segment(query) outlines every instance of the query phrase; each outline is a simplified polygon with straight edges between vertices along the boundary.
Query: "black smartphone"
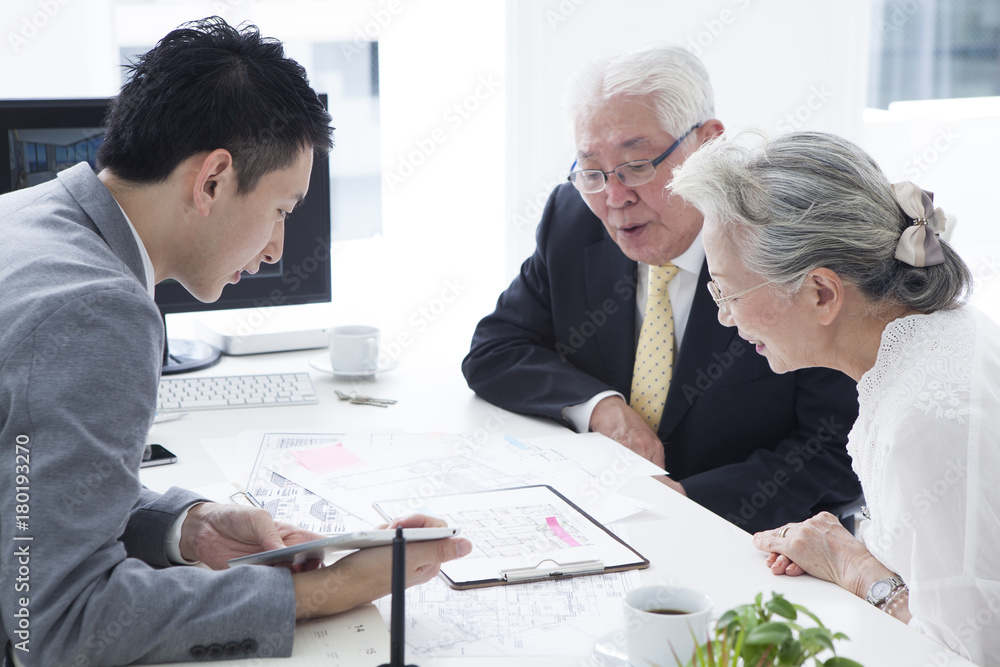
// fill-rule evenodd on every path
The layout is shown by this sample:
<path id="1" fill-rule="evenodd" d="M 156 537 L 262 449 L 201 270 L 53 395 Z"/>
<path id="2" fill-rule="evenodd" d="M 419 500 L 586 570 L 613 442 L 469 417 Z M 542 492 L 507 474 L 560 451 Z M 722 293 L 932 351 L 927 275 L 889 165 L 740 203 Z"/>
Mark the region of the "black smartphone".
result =
<path id="1" fill-rule="evenodd" d="M 171 452 L 161 445 L 157 444 L 149 444 L 139 467 L 147 467 L 163 465 L 175 463 L 177 459 L 176 455 Z"/>

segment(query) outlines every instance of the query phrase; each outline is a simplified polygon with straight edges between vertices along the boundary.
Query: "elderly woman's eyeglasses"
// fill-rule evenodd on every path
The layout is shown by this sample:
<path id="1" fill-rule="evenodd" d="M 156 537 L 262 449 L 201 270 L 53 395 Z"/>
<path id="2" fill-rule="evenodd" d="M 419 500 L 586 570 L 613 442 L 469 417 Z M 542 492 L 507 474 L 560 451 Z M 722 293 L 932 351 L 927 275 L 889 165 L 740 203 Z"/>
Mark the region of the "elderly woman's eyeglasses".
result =
<path id="1" fill-rule="evenodd" d="M 713 279 L 707 283 L 707 288 L 720 311 L 727 313 L 729 308 L 728 303 L 735 299 L 741 297 L 762 287 L 771 283 L 773 281 L 767 281 L 761 284 L 733 295 L 727 296 L 723 296 L 717 282 Z"/>
<path id="2" fill-rule="evenodd" d="M 656 167 L 664 161 L 681 143 L 691 132 L 701 126 L 699 122 L 678 139 L 665 151 L 654 159 L 637 160 L 624 163 L 607 172 L 597 169 L 572 170 L 576 167 L 577 161 L 573 163 L 568 179 L 581 193 L 590 194 L 601 192 L 605 189 L 609 174 L 614 173 L 623 185 L 627 187 L 636 187 L 647 183 L 653 180 L 656 174 Z"/>

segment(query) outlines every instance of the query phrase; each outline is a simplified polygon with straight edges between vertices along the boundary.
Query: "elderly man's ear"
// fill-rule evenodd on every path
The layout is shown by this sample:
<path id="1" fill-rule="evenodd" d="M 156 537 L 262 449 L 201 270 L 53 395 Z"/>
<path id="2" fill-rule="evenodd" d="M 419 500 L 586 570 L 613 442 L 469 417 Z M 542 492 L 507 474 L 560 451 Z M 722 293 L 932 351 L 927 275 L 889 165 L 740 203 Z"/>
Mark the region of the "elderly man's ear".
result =
<path id="1" fill-rule="evenodd" d="M 826 268 L 821 267 L 811 271 L 807 278 L 805 287 L 809 296 L 809 303 L 814 307 L 818 323 L 828 325 L 834 322 L 844 304 L 845 298 L 845 284 L 836 273 Z"/>
<path id="2" fill-rule="evenodd" d="M 699 140 L 698 143 L 699 146 L 711 139 L 723 134 L 725 128 L 720 120 L 712 118 L 703 122 L 700 127 L 696 130 L 696 134 Z"/>

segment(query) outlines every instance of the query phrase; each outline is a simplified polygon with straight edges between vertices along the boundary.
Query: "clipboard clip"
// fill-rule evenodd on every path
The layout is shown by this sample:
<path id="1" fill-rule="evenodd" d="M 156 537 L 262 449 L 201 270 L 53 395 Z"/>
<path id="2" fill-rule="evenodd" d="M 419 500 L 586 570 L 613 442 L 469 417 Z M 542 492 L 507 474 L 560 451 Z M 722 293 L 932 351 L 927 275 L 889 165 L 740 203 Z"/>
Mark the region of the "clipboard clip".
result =
<path id="1" fill-rule="evenodd" d="M 545 579 L 587 574 L 598 574 L 604 572 L 604 562 L 600 559 L 585 560 L 560 563 L 551 559 L 544 559 L 535 566 L 500 570 L 500 578 L 508 582 L 518 582 L 536 579 Z M 543 568 L 544 563 L 552 563 L 554 567 Z"/>

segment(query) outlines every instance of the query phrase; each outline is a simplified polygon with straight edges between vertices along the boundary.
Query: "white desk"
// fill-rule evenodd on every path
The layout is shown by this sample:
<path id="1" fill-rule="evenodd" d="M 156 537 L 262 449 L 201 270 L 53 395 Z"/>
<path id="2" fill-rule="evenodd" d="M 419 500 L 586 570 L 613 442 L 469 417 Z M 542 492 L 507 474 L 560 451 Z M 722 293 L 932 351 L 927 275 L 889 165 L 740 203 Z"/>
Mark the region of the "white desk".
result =
<path id="1" fill-rule="evenodd" d="M 473 434 L 504 432 L 520 438 L 565 434 L 566 430 L 550 421 L 516 415 L 498 409 L 472 395 L 459 371 L 461 352 L 427 365 L 405 359 L 398 369 L 380 376 L 374 382 L 339 379 L 312 369 L 307 362 L 318 350 L 251 357 L 225 357 L 218 366 L 199 372 L 205 375 L 309 371 L 322 402 L 315 406 L 223 410 L 193 413 L 180 420 L 154 425 L 149 441 L 161 443 L 179 455 L 178 464 L 143 470 L 143 480 L 150 488 L 162 490 L 174 484 L 192 488 L 226 481 L 200 443 L 200 439 L 233 438 L 244 430 L 342 432 L 449 432 Z M 816 613 L 830 629 L 846 633 L 852 640 L 838 643 L 838 653 L 872 667 L 891 665 L 924 666 L 969 665 L 942 647 L 837 586 L 808 577 L 775 577 L 763 566 L 764 555 L 753 547 L 749 535 L 650 478 L 639 478 L 629 483 L 628 494 L 656 505 L 653 510 L 625 519 L 630 543 L 651 561 L 650 568 L 641 572 L 642 583 L 673 583 L 703 590 L 713 598 L 717 613 L 736 605 L 751 602 L 757 593 L 779 592 Z M 565 647 L 565 657 L 517 658 L 520 667 L 587 666 L 595 636 Z M 485 667 L 512 664 L 515 659 L 501 657 L 420 658 L 421 667 L 471 665 Z M 333 393 L 334 387 L 399 400 L 399 404 L 386 409 L 340 402 Z M 620 629 L 623 619 L 620 613 L 607 617 L 604 633 Z M 295 658 L 272 663 L 276 665 L 296 665 Z"/>

